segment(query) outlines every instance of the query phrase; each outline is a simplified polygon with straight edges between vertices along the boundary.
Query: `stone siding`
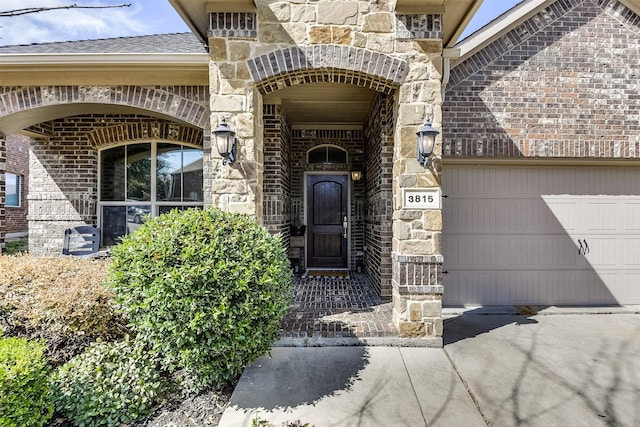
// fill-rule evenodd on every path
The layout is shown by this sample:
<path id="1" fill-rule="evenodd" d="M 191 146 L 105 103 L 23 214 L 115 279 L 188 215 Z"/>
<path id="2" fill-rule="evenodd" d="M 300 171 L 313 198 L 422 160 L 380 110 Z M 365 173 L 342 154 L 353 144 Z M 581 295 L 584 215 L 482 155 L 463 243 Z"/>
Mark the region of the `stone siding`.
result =
<path id="1" fill-rule="evenodd" d="M 27 216 L 28 212 L 28 203 L 27 196 L 29 185 L 29 151 L 30 139 L 26 136 L 14 134 L 6 137 L 6 172 L 12 173 L 19 176 L 21 180 L 21 199 L 19 207 L 6 207 L 6 233 L 27 232 L 28 228 Z"/>
<path id="2" fill-rule="evenodd" d="M 443 117 L 445 124 L 444 157 L 531 158 L 640 159 L 640 17 L 618 2 L 611 0 L 566 0 L 553 3 L 453 69 L 443 109 Z"/>

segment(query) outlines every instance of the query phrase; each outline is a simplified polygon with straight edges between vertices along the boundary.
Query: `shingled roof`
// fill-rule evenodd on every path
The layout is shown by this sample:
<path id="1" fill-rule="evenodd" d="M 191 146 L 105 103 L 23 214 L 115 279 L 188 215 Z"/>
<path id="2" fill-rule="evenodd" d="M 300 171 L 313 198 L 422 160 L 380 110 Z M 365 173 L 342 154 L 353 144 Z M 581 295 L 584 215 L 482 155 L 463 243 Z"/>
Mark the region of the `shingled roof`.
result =
<path id="1" fill-rule="evenodd" d="M 20 45 L 0 46 L 0 54 L 53 54 L 84 53 L 88 54 L 113 53 L 125 53 L 129 54 L 142 53 L 206 53 L 205 46 L 191 33 L 176 33 L 172 34 L 164 34 L 89 40 L 32 44 L 26 45 Z"/>

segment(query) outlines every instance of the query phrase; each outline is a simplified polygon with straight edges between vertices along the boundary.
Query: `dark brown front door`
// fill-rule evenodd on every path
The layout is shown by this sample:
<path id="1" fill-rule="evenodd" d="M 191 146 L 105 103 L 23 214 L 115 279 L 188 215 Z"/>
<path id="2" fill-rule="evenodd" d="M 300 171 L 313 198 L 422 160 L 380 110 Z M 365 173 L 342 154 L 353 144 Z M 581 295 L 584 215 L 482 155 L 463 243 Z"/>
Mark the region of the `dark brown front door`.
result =
<path id="1" fill-rule="evenodd" d="M 307 221 L 308 225 L 307 234 L 308 267 L 339 268 L 347 268 L 348 241 L 345 235 L 346 230 L 344 226 L 348 216 L 348 179 L 346 175 L 308 175 L 307 180 Z"/>

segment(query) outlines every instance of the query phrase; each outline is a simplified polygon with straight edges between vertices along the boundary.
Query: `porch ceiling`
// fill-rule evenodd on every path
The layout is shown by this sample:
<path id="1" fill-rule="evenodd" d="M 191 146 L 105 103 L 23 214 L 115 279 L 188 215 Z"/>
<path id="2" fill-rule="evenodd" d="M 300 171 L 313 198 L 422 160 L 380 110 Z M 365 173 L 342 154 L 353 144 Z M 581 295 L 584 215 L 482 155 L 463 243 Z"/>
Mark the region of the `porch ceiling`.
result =
<path id="1" fill-rule="evenodd" d="M 266 95 L 264 99 L 264 104 L 279 104 L 283 106 L 289 120 L 294 127 L 301 127 L 330 125 L 356 127 L 361 127 L 366 120 L 376 93 L 368 89 L 345 84 L 327 83 L 309 83 L 285 88 Z"/>

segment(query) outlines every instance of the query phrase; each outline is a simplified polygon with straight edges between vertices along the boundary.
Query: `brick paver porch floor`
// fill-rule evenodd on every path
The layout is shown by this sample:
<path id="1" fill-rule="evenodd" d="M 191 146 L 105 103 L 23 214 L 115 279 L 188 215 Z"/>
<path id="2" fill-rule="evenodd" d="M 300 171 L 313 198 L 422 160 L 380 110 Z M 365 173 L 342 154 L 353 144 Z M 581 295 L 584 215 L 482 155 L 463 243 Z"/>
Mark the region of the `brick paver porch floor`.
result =
<path id="1" fill-rule="evenodd" d="M 391 303 L 382 300 L 365 274 L 350 273 L 350 277 L 330 277 L 326 276 L 306 277 L 296 277 L 294 281 L 294 298 L 281 324 L 281 338 L 361 338 L 398 337 L 397 331 L 393 325 Z"/>

